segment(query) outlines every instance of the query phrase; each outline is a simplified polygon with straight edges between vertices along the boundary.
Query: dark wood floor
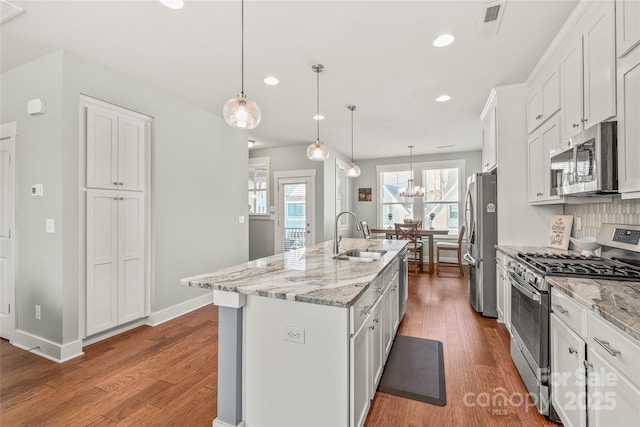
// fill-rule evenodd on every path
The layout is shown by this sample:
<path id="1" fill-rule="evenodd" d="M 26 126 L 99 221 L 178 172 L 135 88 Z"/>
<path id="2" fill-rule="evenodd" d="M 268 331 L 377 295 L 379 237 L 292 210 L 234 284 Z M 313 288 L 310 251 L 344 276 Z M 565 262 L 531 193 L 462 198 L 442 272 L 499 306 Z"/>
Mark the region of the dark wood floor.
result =
<path id="1" fill-rule="evenodd" d="M 209 427 L 216 414 L 217 354 L 217 308 L 209 306 L 154 328 L 142 327 L 85 348 L 85 355 L 63 364 L 57 364 L 11 346 L 4 340 L 0 340 L 0 426 L 82 426 L 123 425 L 139 426 L 164 425 Z M 370 427 L 389 426 L 533 426 L 547 423 L 528 402 L 520 403 L 526 391 L 510 359 L 507 329 L 493 320 L 480 317 L 469 306 L 465 279 L 420 275 L 410 275 L 410 292 L 407 313 L 400 327 L 401 334 L 440 340 L 444 343 L 446 381 L 448 404 L 443 408 L 382 393 L 376 394 L 366 425 Z"/>

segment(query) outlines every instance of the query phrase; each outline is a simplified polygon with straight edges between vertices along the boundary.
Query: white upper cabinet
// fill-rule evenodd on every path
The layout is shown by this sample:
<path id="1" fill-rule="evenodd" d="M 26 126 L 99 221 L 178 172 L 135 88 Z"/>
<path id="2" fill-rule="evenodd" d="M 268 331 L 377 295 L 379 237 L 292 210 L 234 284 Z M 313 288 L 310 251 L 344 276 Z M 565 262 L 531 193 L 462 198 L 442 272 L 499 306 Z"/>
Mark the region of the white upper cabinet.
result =
<path id="1" fill-rule="evenodd" d="M 616 0 L 616 18 L 617 40 L 617 53 L 618 57 L 622 57 L 629 53 L 632 49 L 640 43 L 640 2 L 637 0 Z"/>
<path id="2" fill-rule="evenodd" d="M 147 135 L 147 124 L 146 120 L 114 111 L 93 106 L 87 106 L 87 187 L 91 188 L 139 191 L 145 191 L 145 150 Z"/>
<path id="3" fill-rule="evenodd" d="M 497 164 L 497 107 L 496 98 L 494 97 L 485 108 L 481 117 L 483 121 L 483 139 L 482 160 L 483 164 L 482 171 L 487 172 L 493 170 Z"/>
<path id="4" fill-rule="evenodd" d="M 552 70 L 543 75 L 542 79 L 534 84 L 527 100 L 527 123 L 528 133 L 531 133 L 560 109 L 560 86 L 559 73 L 556 65 Z"/>
<path id="5" fill-rule="evenodd" d="M 560 143 L 560 119 L 558 114 L 533 133 L 531 135 L 528 142 L 528 172 L 529 194 L 529 203 L 536 204 L 540 203 L 545 204 L 562 203 L 563 199 L 558 196 L 552 196 L 550 192 L 550 149 L 557 147 Z"/>
<path id="6" fill-rule="evenodd" d="M 567 45 L 561 60 L 561 104 L 563 129 L 562 138 L 566 140 L 587 128 L 616 115 L 615 68 L 615 43 L 614 2 L 594 2 L 591 6 L 588 23 L 580 36 L 576 38 L 574 42 Z"/>
<path id="7" fill-rule="evenodd" d="M 624 58 L 624 62 L 618 67 L 618 101 L 619 105 L 618 124 L 618 180 L 619 190 L 623 198 L 640 198 L 640 75 L 640 48 L 636 48 L 632 53 Z"/>

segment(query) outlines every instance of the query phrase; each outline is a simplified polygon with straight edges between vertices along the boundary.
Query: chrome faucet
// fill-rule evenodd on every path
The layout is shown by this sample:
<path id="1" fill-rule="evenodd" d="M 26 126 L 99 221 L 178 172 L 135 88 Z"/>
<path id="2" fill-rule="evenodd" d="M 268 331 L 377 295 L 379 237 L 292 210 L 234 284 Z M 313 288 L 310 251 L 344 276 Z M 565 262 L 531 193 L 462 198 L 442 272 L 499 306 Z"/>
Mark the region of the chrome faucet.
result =
<path id="1" fill-rule="evenodd" d="M 343 236 L 338 236 L 338 222 L 340 217 L 344 214 L 348 214 L 352 216 L 356 222 L 357 229 L 358 231 L 362 230 L 361 224 L 356 214 L 350 211 L 342 211 L 336 215 L 334 229 L 334 255 L 338 255 L 340 251 L 340 242 Z"/>

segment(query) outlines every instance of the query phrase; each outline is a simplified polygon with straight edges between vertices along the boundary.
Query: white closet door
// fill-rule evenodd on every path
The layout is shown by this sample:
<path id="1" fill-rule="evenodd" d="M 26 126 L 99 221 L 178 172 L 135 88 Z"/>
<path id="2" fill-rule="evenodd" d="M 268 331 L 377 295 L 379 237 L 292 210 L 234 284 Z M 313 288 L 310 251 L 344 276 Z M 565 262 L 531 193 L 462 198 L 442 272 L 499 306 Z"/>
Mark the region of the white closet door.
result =
<path id="1" fill-rule="evenodd" d="M 144 177 L 145 141 L 146 137 L 145 133 L 146 127 L 145 122 L 134 118 L 120 116 L 118 123 L 118 177 L 119 189 L 139 191 L 144 191 Z"/>
<path id="2" fill-rule="evenodd" d="M 87 196 L 87 336 L 117 326 L 118 322 L 118 285 L 118 244 L 117 240 L 118 202 L 115 191 L 88 190 Z"/>
<path id="3" fill-rule="evenodd" d="M 118 187 L 117 183 L 118 177 L 117 166 L 118 168 L 117 159 L 118 118 L 117 114 L 108 110 L 90 106 L 87 109 L 87 187 L 94 188 L 114 189 Z"/>
<path id="4" fill-rule="evenodd" d="M 139 193 L 130 193 L 120 192 L 118 199 L 118 318 L 119 325 L 145 316 L 145 288 L 144 265 L 145 260 L 144 245 L 144 195 Z"/>

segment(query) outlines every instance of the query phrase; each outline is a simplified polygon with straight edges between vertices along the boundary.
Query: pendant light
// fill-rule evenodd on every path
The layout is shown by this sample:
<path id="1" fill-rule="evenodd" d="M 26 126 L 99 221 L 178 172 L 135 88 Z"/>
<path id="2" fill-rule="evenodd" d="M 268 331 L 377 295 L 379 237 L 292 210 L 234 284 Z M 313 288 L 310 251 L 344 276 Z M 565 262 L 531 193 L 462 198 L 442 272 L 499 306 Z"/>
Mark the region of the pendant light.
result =
<path id="1" fill-rule="evenodd" d="M 413 202 L 413 197 L 422 197 L 425 191 L 419 186 L 415 186 L 414 183 L 413 169 L 412 160 L 412 150 L 414 146 L 411 145 L 407 147 L 410 149 L 410 177 L 407 188 L 400 188 L 399 195 L 404 198 L 406 202 Z"/>
<path id="2" fill-rule="evenodd" d="M 238 97 L 229 99 L 225 104 L 223 110 L 223 115 L 226 123 L 232 127 L 242 129 L 254 129 L 259 125 L 261 118 L 261 112 L 256 102 L 249 100 L 244 93 L 244 0 L 241 3 L 241 91 Z"/>
<path id="3" fill-rule="evenodd" d="M 317 136 L 316 141 L 308 146 L 307 151 L 307 157 L 311 160 L 318 161 L 322 161 L 326 160 L 329 156 L 329 151 L 326 145 L 320 141 L 320 120 L 316 120 L 317 122 Z M 317 75 L 317 116 L 321 115 L 320 114 L 320 109 L 319 74 L 324 70 L 324 66 L 320 64 L 312 65 L 312 69 Z"/>
<path id="4" fill-rule="evenodd" d="M 356 108 L 357 107 L 353 105 L 349 105 L 347 108 L 351 111 L 351 162 L 349 167 L 347 171 L 347 177 L 356 177 L 360 176 L 361 171 L 359 167 L 355 164 L 353 160 L 354 140 L 353 133 L 354 135 L 353 113 Z"/>

